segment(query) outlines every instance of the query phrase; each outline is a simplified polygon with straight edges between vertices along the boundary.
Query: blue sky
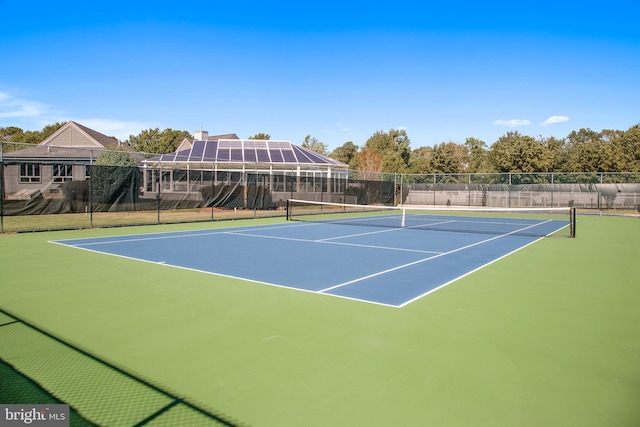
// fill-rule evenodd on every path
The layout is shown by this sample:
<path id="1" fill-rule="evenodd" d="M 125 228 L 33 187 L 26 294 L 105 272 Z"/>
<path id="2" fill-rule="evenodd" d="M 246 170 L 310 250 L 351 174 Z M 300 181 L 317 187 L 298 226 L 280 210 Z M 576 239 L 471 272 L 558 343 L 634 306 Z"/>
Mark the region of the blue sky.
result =
<path id="1" fill-rule="evenodd" d="M 17 126 L 25 130 L 40 130 L 44 125 L 70 119 L 122 140 L 154 127 L 193 131 L 203 128 L 212 134 L 235 133 L 244 139 L 260 132 L 301 144 L 307 134 L 325 142 L 331 150 L 350 140 L 361 147 L 376 130 L 406 129 L 413 149 L 449 141 L 460 143 L 473 136 L 491 144 L 507 132 L 516 130 L 526 135 L 563 137 L 580 128 L 626 130 L 640 121 L 640 1 L 580 2 L 513 2 L 501 1 L 471 2 L 388 1 L 256 2 L 205 1 L 155 2 L 114 0 L 107 2 L 0 0 L 0 127 Z"/>

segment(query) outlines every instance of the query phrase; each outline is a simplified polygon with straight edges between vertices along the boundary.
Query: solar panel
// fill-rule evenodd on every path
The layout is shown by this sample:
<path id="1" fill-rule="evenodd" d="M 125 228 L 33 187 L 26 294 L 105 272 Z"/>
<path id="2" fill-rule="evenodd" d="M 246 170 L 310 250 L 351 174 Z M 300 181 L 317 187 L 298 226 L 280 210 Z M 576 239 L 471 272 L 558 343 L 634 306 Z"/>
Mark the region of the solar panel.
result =
<path id="1" fill-rule="evenodd" d="M 216 162 L 253 163 L 267 163 L 280 164 L 284 163 L 301 164 L 312 164 L 341 165 L 341 163 L 332 159 L 286 141 L 278 140 L 249 140 L 222 139 L 218 140 L 196 140 L 190 149 L 174 153 L 160 155 L 148 161 L 173 162 Z"/>
<path id="2" fill-rule="evenodd" d="M 283 163 L 284 159 L 280 150 L 278 149 L 269 149 L 272 164 L 273 163 Z"/>
<path id="3" fill-rule="evenodd" d="M 195 160 L 201 160 L 203 156 L 205 145 L 204 141 L 195 141 L 191 151 L 190 160 L 194 161 Z"/>
<path id="4" fill-rule="evenodd" d="M 247 162 L 256 162 L 256 150 L 252 148 L 249 148 L 245 147 L 244 152 L 244 161 Z"/>
<path id="5" fill-rule="evenodd" d="M 257 152 L 257 158 L 258 162 L 264 163 L 268 163 L 271 161 L 269 156 L 269 152 L 265 149 L 258 149 Z"/>
<path id="6" fill-rule="evenodd" d="M 175 154 L 164 154 L 159 157 L 159 161 L 162 162 L 170 162 L 175 160 Z"/>
<path id="7" fill-rule="evenodd" d="M 228 148 L 224 148 L 218 147 L 218 151 L 216 160 L 219 161 L 229 161 L 230 157 L 229 149 Z"/>
<path id="8" fill-rule="evenodd" d="M 283 158 L 284 156 L 284 161 L 288 163 L 296 163 L 297 161 L 296 157 L 293 152 L 293 150 L 282 150 Z"/>
<path id="9" fill-rule="evenodd" d="M 231 149 L 231 155 L 230 160 L 236 162 L 242 162 L 243 160 L 243 150 L 241 149 Z"/>
<path id="10" fill-rule="evenodd" d="M 292 148 L 298 162 L 301 163 L 309 163 L 307 162 L 316 163 L 311 160 L 311 158 L 306 154 L 307 153 L 299 148 L 300 147 L 293 146 Z"/>
<path id="11" fill-rule="evenodd" d="M 204 156 L 204 160 L 211 161 L 217 160 L 216 159 L 216 158 L 217 141 L 206 141 L 205 144 Z"/>

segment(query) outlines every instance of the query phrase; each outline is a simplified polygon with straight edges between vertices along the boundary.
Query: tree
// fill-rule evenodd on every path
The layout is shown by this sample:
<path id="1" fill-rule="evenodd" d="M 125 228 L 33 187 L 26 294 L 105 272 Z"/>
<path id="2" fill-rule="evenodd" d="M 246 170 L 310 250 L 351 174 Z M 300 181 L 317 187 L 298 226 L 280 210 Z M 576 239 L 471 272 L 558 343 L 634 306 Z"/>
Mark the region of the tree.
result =
<path id="1" fill-rule="evenodd" d="M 136 166 L 137 164 L 131 153 L 121 148 L 116 150 L 104 151 L 100 153 L 95 162 L 95 166 Z"/>
<path id="2" fill-rule="evenodd" d="M 603 138 L 603 134 L 589 129 L 582 128 L 578 131 L 572 131 L 567 137 L 567 154 L 566 169 L 570 172 L 607 172 L 616 170 L 612 147 L 610 143 Z"/>
<path id="3" fill-rule="evenodd" d="M 464 145 L 460 145 L 453 142 L 449 142 L 445 143 L 442 143 L 434 147 L 434 148 L 431 160 L 431 168 L 437 173 L 460 173 L 464 172 L 469 162 L 469 156 L 467 153 L 467 149 Z"/>
<path id="4" fill-rule="evenodd" d="M 20 142 L 25 132 L 20 128 L 13 126 L 7 127 L 0 127 L 0 142 Z"/>
<path id="5" fill-rule="evenodd" d="M 544 162 L 544 150 L 543 146 L 530 136 L 521 135 L 518 131 L 513 132 L 509 132 L 498 139 L 491 147 L 488 157 L 489 162 L 496 172 L 502 173 L 519 172 L 529 173 L 542 171 Z"/>
<path id="6" fill-rule="evenodd" d="M 548 138 L 542 138 L 540 143 L 541 143 L 544 149 L 543 170 L 545 172 L 562 172 L 564 169 L 567 161 L 566 154 L 566 141 L 563 139 L 558 139 L 554 137 L 550 137 Z"/>
<path id="7" fill-rule="evenodd" d="M 128 142 L 129 144 L 134 150 L 149 153 L 155 153 L 160 154 L 174 152 L 180 143 L 186 138 L 190 138 L 191 134 L 187 131 L 181 131 L 168 128 L 161 132 L 160 132 L 159 128 L 144 130 L 136 136 L 130 135 Z"/>
<path id="8" fill-rule="evenodd" d="M 409 166 L 408 172 L 415 174 L 426 174 L 433 173 L 432 164 L 431 162 L 432 160 L 434 150 L 433 147 L 420 147 L 417 149 L 411 151 Z"/>
<path id="9" fill-rule="evenodd" d="M 326 144 L 320 141 L 316 138 L 309 135 L 307 135 L 302 143 L 302 147 L 309 149 L 323 155 L 329 155 L 328 150 Z"/>
<path id="10" fill-rule="evenodd" d="M 271 135 L 267 133 L 258 133 L 248 138 L 251 140 L 269 140 L 271 139 Z"/>
<path id="11" fill-rule="evenodd" d="M 367 148 L 363 148 L 357 157 L 357 164 L 358 168 L 362 171 L 369 172 L 381 172 L 383 167 L 384 159 L 380 154 L 371 149 Z"/>
<path id="12" fill-rule="evenodd" d="M 13 126 L 4 128 L 0 128 L 0 142 L 9 142 L 24 143 L 37 144 L 43 141 L 65 124 L 65 123 L 56 122 L 55 124 L 47 125 L 40 131 L 24 131 L 20 128 Z"/>
<path id="13" fill-rule="evenodd" d="M 640 124 L 637 124 L 625 131 L 614 140 L 613 146 L 616 156 L 620 158 L 618 169 L 619 171 L 640 172 Z"/>
<path id="14" fill-rule="evenodd" d="M 373 134 L 366 142 L 364 148 L 377 154 L 383 158 L 382 172 L 397 173 L 402 173 L 408 170 L 411 155 L 410 144 L 410 140 L 405 130 L 390 129 L 388 133 L 380 131 Z"/>
<path id="15" fill-rule="evenodd" d="M 468 158 L 468 164 L 466 170 L 467 172 L 472 173 L 484 172 L 488 171 L 487 160 L 487 146 L 485 142 L 476 138 L 467 138 L 464 144 L 467 150 Z"/>
<path id="16" fill-rule="evenodd" d="M 329 157 L 346 164 L 353 168 L 355 164 L 357 158 L 359 147 L 352 142 L 348 141 L 341 146 L 336 148 L 334 151 L 329 154 Z"/>

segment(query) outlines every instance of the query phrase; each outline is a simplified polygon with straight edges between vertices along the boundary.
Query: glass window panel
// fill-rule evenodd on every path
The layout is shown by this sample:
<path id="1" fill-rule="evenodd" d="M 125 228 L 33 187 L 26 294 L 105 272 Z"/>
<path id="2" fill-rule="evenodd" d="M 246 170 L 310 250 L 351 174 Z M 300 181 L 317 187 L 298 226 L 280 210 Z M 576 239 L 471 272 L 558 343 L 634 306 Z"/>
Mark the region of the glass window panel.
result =
<path id="1" fill-rule="evenodd" d="M 20 164 L 20 182 L 27 183 L 36 183 L 41 181 L 40 168 L 40 164 Z"/>
<path id="2" fill-rule="evenodd" d="M 211 171 L 202 171 L 202 181 L 205 183 L 209 183 L 213 181 L 213 172 Z"/>
<path id="3" fill-rule="evenodd" d="M 73 166 L 66 164 L 53 164 L 52 166 L 53 182 L 65 182 L 72 181 L 73 175 Z"/>
<path id="4" fill-rule="evenodd" d="M 231 148 L 241 146 L 241 141 L 239 140 L 219 140 L 218 143 L 219 147 L 224 148 Z"/>
<path id="5" fill-rule="evenodd" d="M 230 182 L 233 183 L 237 183 L 242 181 L 242 172 L 231 172 L 230 175 Z"/>

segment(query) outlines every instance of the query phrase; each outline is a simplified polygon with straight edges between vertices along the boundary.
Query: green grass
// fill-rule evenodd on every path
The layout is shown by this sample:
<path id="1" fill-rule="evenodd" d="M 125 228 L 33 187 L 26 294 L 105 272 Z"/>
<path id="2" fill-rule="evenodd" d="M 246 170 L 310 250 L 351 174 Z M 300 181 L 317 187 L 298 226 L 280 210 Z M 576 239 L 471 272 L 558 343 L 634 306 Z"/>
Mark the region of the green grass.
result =
<path id="1" fill-rule="evenodd" d="M 231 223 L 155 226 L 121 229 L 71 231 L 0 236 L 0 308 L 191 402 L 254 426 L 625 426 L 640 425 L 640 289 L 637 271 L 640 258 L 640 221 L 632 218 L 579 217 L 577 239 L 544 239 L 401 309 L 300 292 L 93 253 L 47 243 L 47 240 L 226 226 Z M 104 402 L 83 404 L 80 391 L 64 400 L 90 421 L 93 414 L 116 413 L 122 409 Z M 5 360 L 3 327 L 0 327 L 0 357 L 20 371 L 38 372 L 18 356 Z M 40 371 L 34 379 L 55 395 L 57 384 Z M 179 419 L 185 408 L 166 412 L 167 421 Z M 38 351 L 32 357 L 46 359 L 48 354 Z M 246 225 L 280 220 L 246 221 Z M 104 386 L 104 379 L 92 387 Z"/>

